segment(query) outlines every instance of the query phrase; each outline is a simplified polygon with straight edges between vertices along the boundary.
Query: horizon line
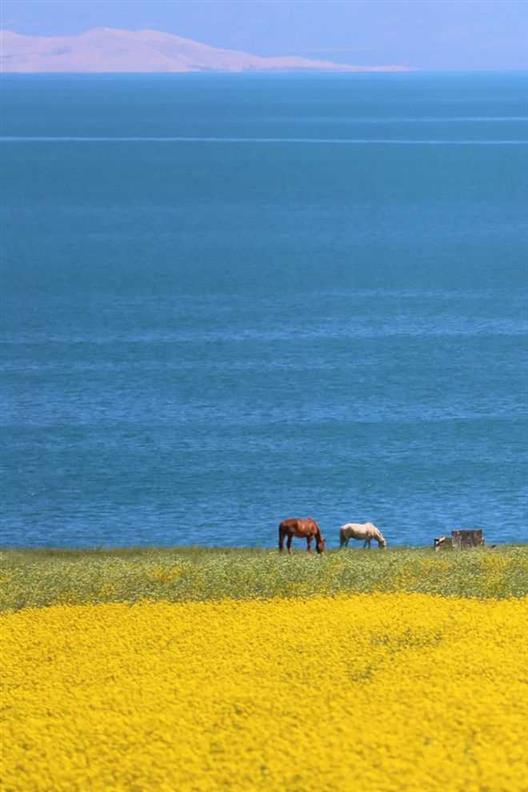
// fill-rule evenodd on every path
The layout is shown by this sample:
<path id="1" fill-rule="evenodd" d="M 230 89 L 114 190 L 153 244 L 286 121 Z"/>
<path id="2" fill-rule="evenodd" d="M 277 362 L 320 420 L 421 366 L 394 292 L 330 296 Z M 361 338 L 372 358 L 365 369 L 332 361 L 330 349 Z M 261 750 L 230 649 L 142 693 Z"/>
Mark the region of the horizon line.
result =
<path id="1" fill-rule="evenodd" d="M 386 77 L 406 77 L 436 75 L 471 75 L 528 74 L 528 66 L 518 67 L 489 67 L 481 68 L 455 67 L 424 68 L 416 66 L 398 68 L 358 66 L 357 70 L 313 68 L 293 69 L 286 68 L 260 69 L 254 68 L 238 71 L 226 69 L 200 69 L 185 71 L 156 71 L 152 70 L 130 71 L 70 71 L 66 70 L 34 71 L 2 71 L 3 62 L 6 56 L 0 54 L 0 78 L 32 76 L 57 77 L 66 76 L 88 77 L 105 76 L 117 77 L 122 76 L 153 76 L 173 78 L 228 76 L 236 78 L 282 76 L 298 78 L 308 78 L 315 75 L 331 78 Z M 261 56 L 271 58 L 280 56 Z M 304 57 L 294 55 L 290 57 Z M 335 64 L 339 66 L 348 64 Z"/>
<path id="2" fill-rule="evenodd" d="M 405 146 L 420 145 L 443 146 L 500 146 L 523 146 L 528 145 L 528 139 L 499 139 L 495 140 L 447 139 L 408 139 L 386 138 L 371 139 L 367 138 L 291 138 L 277 137 L 263 138 L 235 137 L 151 136 L 0 136 L 0 143 L 99 143 L 139 143 L 143 142 L 158 143 L 220 143 L 235 144 L 239 143 L 274 144 L 365 145 L 401 145 Z"/>

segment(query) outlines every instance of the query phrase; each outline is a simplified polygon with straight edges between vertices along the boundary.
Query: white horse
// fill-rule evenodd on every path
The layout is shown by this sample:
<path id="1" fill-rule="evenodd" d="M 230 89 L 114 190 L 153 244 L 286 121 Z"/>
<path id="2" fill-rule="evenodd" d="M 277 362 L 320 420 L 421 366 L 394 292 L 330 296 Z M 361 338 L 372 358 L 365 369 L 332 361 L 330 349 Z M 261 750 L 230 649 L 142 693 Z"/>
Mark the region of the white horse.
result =
<path id="1" fill-rule="evenodd" d="M 372 539 L 378 542 L 379 548 L 386 549 L 387 543 L 380 530 L 374 524 L 370 523 L 360 524 L 349 523 L 344 525 L 340 529 L 340 547 L 347 546 L 350 539 L 363 540 L 363 546 L 370 548 Z"/>

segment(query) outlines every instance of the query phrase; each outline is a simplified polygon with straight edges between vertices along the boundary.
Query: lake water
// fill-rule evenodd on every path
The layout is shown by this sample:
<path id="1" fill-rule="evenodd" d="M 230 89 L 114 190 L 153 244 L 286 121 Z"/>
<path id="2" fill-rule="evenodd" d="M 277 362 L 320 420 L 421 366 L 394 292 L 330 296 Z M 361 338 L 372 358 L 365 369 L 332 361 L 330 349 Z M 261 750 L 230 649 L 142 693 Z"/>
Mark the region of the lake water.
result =
<path id="1" fill-rule="evenodd" d="M 528 310 L 528 74 L 394 75 L 318 76 L 4 76 L 1 80 L 3 115 L 0 144 L 2 245 L 0 338 L 2 507 L 0 511 L 0 545 L 94 546 L 156 544 L 275 545 L 278 522 L 284 517 L 312 515 L 335 546 L 338 526 L 345 521 L 375 521 L 392 544 L 429 544 L 434 536 L 461 527 L 482 527 L 489 542 L 528 540 Z"/>

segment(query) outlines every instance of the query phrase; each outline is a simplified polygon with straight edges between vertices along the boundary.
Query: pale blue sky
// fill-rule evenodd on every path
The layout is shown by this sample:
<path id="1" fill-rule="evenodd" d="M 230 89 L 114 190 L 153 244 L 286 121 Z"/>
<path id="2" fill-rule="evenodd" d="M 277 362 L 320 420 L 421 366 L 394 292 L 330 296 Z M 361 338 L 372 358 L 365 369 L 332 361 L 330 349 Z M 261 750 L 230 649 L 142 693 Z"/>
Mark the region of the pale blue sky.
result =
<path id="1" fill-rule="evenodd" d="M 51 0 L 1 0 L 2 26 L 21 33 L 47 35 L 74 34 L 92 27 L 152 28 L 177 34 L 217 46 L 240 49 L 260 54 L 294 54 L 360 64 L 398 63 L 424 69 L 528 69 L 528 0 L 238 0 Z"/>

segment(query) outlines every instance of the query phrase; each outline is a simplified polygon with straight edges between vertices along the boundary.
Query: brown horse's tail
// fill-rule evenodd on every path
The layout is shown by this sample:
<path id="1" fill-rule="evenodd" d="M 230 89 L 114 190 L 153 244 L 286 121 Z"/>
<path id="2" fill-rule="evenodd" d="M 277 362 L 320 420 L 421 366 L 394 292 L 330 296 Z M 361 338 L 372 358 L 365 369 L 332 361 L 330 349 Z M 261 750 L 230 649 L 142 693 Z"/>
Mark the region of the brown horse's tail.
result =
<path id="1" fill-rule="evenodd" d="M 341 546 L 342 548 L 346 541 L 345 531 L 344 528 L 340 528 L 339 536 L 340 540 L 340 548 Z"/>
<path id="2" fill-rule="evenodd" d="M 279 525 L 278 530 L 278 545 L 279 551 L 283 551 L 284 539 L 284 533 L 283 524 L 282 521 Z"/>

